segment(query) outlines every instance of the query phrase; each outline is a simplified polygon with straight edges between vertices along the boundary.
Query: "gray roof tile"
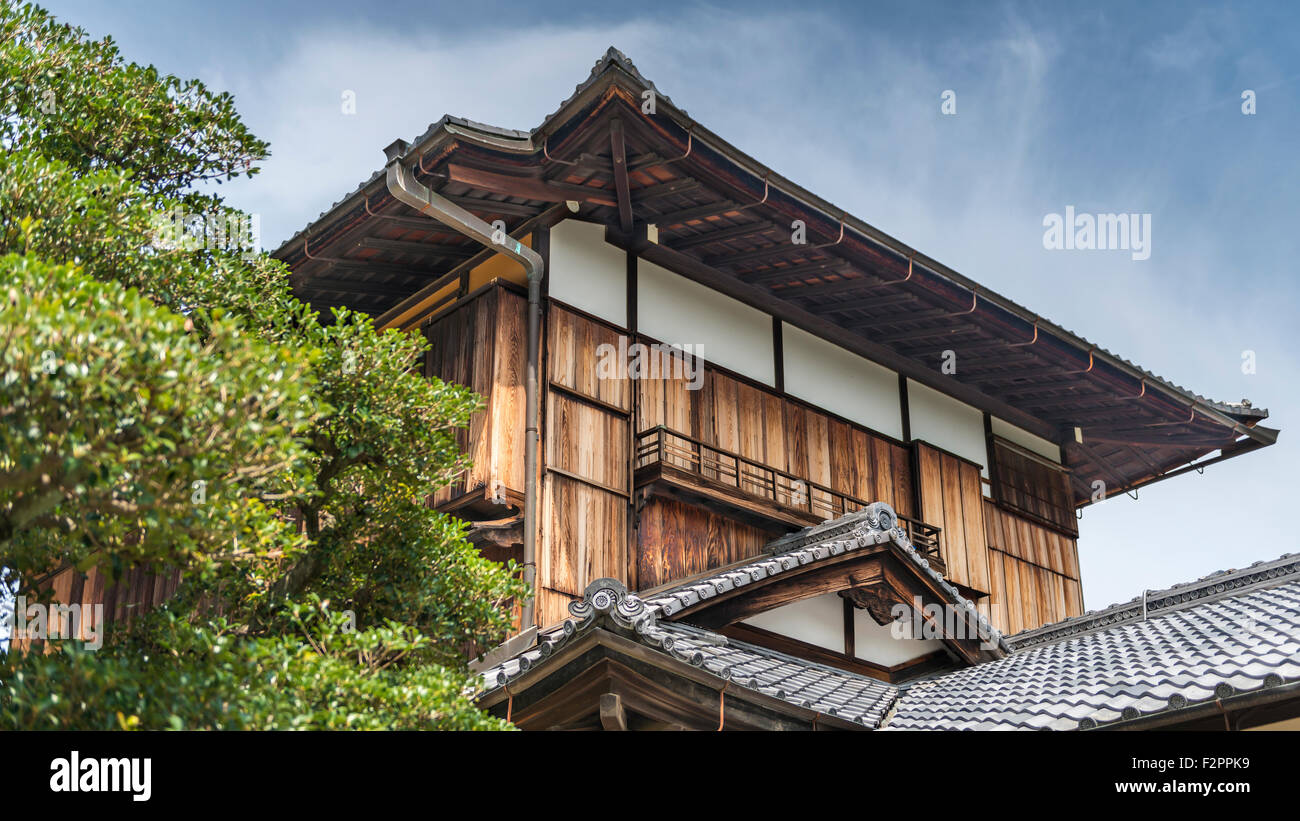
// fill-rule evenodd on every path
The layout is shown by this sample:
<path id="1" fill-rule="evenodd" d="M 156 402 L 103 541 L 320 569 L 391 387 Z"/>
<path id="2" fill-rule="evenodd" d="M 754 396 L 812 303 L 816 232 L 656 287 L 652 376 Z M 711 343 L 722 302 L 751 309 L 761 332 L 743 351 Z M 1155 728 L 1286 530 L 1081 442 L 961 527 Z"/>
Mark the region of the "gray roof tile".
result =
<path id="1" fill-rule="evenodd" d="M 538 665 L 562 645 L 600 623 L 739 686 L 871 728 L 979 730 L 1004 729 L 1083 729 L 1141 718 L 1300 681 L 1300 554 L 1220 573 L 1103 610 L 1003 639 L 986 621 L 980 624 L 1012 651 L 1005 657 L 900 687 L 735 640 L 685 624 L 658 620 L 742 581 L 760 579 L 796 568 L 803 556 L 824 558 L 890 539 L 925 572 L 941 579 L 893 528 L 879 528 L 888 507 L 875 504 L 868 510 L 805 530 L 773 544 L 773 555 L 640 598 L 610 578 L 591 583 L 582 600 L 569 605 L 574 618 L 538 636 L 536 646 L 484 672 L 485 691 L 496 689 Z M 964 602 L 953 589 L 954 603 Z"/>

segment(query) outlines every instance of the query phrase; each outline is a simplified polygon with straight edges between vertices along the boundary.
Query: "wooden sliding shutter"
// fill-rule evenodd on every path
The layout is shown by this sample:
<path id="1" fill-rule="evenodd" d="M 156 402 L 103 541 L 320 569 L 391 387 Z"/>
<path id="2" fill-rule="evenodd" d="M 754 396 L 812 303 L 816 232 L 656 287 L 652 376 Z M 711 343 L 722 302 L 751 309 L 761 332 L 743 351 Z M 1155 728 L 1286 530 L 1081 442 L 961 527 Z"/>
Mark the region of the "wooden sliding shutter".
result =
<path id="1" fill-rule="evenodd" d="M 941 527 L 940 542 L 948 580 L 983 593 L 989 592 L 990 587 L 980 466 L 918 440 L 914 444 L 921 506 L 920 517 L 926 523 Z"/>
<path id="2" fill-rule="evenodd" d="M 1072 536 L 1078 536 L 1077 523 L 1070 487 L 1068 469 L 997 437 L 993 437 L 994 478 L 993 495 L 995 500 L 1034 521 L 1047 525 Z"/>

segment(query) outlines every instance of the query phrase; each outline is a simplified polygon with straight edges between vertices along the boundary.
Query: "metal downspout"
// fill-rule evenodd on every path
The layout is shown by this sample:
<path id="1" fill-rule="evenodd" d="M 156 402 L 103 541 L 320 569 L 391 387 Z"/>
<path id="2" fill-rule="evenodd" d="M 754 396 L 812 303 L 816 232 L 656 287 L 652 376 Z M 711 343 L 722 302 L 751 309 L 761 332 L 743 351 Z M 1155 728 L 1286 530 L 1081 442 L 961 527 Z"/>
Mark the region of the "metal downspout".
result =
<path id="1" fill-rule="evenodd" d="M 400 162 L 408 146 L 402 141 L 397 141 L 385 149 L 387 190 L 398 200 L 439 222 L 520 263 L 526 271 L 528 284 L 528 327 L 526 381 L 526 423 L 524 533 L 524 580 L 531 592 L 521 611 L 521 631 L 535 626 L 535 589 L 539 420 L 538 369 L 540 345 L 540 286 L 544 271 L 544 261 L 538 253 L 517 240 L 494 231 L 493 227 L 473 214 L 418 182 Z"/>

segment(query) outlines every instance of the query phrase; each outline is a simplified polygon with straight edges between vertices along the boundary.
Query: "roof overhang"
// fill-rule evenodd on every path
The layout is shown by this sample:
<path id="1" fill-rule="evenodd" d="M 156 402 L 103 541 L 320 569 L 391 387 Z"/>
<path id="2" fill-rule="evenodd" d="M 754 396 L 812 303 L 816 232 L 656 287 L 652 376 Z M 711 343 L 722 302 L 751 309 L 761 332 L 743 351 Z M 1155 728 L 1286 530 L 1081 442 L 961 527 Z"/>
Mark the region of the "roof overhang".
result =
<path id="1" fill-rule="evenodd" d="M 666 653 L 651 648 L 604 625 L 584 632 L 579 638 L 520 677 L 479 697 L 478 706 L 527 730 L 810 730 L 863 730 L 867 727 L 745 687 L 728 687 L 728 680 Z"/>
<path id="2" fill-rule="evenodd" d="M 889 505 L 877 502 L 858 512 L 806 529 L 772 543 L 763 557 L 743 561 L 638 594 L 660 612 L 662 620 L 686 623 L 706 629 L 722 629 L 759 614 L 815 596 L 838 592 L 882 625 L 905 618 L 929 636 L 940 640 L 953 656 L 968 665 L 1005 657 L 1010 651 L 1000 633 L 979 614 L 975 606 L 914 550 L 896 524 L 896 515 Z"/>
<path id="3" fill-rule="evenodd" d="M 1259 425 L 1267 410 L 1211 401 L 1161 379 L 963 276 L 773 172 L 698 124 L 654 88 L 625 57 L 611 48 L 569 100 L 529 134 L 445 116 L 413 143 L 392 146 L 419 181 L 487 220 L 501 220 L 515 237 L 570 215 L 563 203 L 577 202 L 577 217 L 605 224 L 609 241 L 635 250 L 644 257 L 1063 446 L 1078 505 L 1094 500 L 1094 481 L 1106 482 L 1109 496 L 1271 444 L 1279 432 Z M 274 252 L 292 267 L 294 286 L 304 298 L 321 307 L 344 305 L 368 311 L 389 326 L 490 254 L 393 200 L 378 174 Z M 962 363 L 956 374 L 940 373 L 940 352 L 955 349 Z M 795 219 L 806 225 L 807 244 L 791 244 L 789 227 Z"/>

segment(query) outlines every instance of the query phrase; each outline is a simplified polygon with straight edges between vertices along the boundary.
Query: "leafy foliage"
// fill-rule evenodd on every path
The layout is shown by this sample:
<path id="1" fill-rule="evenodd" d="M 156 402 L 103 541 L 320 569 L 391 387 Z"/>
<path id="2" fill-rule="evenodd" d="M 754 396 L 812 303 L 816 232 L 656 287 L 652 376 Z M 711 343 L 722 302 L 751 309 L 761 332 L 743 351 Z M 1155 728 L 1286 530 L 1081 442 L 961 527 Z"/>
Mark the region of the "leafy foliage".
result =
<path id="1" fill-rule="evenodd" d="M 196 183 L 254 174 L 268 147 L 246 131 L 228 95 L 124 61 L 111 40 L 95 41 L 36 7 L 3 3 L 0 14 L 0 356 L 0 564 L 16 572 L 24 593 L 37 594 L 34 582 L 60 566 L 101 567 L 111 578 L 127 566 L 178 567 L 185 575 L 177 597 L 118 630 L 97 653 L 70 645 L 48 654 L 13 654 L 0 663 L 0 712 L 11 727 L 144 728 L 499 727 L 467 701 L 466 647 L 497 644 L 510 630 L 509 604 L 526 594 L 516 567 L 487 562 L 465 541 L 461 524 L 426 507 L 426 498 L 467 466 L 454 434 L 482 404 L 469 390 L 418 375 L 427 342 L 417 336 L 377 330 L 367 316 L 339 309 L 324 323 L 292 294 L 284 265 L 250 249 L 241 230 L 247 216 L 192 188 Z"/>
<path id="2" fill-rule="evenodd" d="M 510 726 L 476 709 L 466 694 L 463 677 L 431 663 L 402 663 L 426 650 L 431 641 L 414 628 L 391 621 L 364 631 L 349 633 L 347 617 L 324 609 L 315 601 L 294 605 L 290 615 L 300 632 L 252 639 L 242 636 L 224 619 L 196 629 L 171 615 L 156 628 L 162 640 L 158 650 L 135 642 L 110 655 L 93 653 L 68 644 L 57 654 L 26 658 L 0 685 L 6 709 L 0 712 L 0 729 L 214 729 L 237 730 L 294 729 L 455 729 L 459 730 L 504 729 Z"/>
<path id="3" fill-rule="evenodd" d="M 312 395 L 311 352 L 267 345 L 232 323 L 218 319 L 205 339 L 185 330 L 186 319 L 143 298 L 134 291 L 88 277 L 76 269 L 12 255 L 0 258 L 0 278 L 5 284 L 0 310 L 0 398 L 0 564 L 21 569 L 73 564 L 83 570 L 98 562 L 159 560 L 203 569 L 201 562 L 293 548 L 298 539 L 280 523 L 267 502 L 290 496 L 307 478 L 301 468 L 308 456 L 298 439 L 319 415 L 317 398 Z"/>
<path id="4" fill-rule="evenodd" d="M 194 182 L 255 175 L 255 163 L 267 156 L 268 145 L 254 137 L 240 121 L 229 93 L 214 94 L 200 82 L 161 74 L 153 67 L 124 62 L 111 38 L 92 42 L 83 31 L 57 20 L 37 6 L 5 3 L 0 14 L 0 102 L 0 142 L 10 149 L 38 148 L 47 158 L 64 160 L 83 171 L 110 168 L 129 172 L 145 192 L 182 195 Z"/>

